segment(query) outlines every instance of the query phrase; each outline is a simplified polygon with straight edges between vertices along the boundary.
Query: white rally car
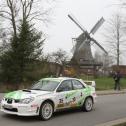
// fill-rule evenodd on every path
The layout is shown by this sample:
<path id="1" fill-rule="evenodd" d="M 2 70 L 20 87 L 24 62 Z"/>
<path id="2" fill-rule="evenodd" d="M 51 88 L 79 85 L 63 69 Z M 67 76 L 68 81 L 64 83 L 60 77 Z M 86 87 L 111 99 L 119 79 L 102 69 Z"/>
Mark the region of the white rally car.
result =
<path id="1" fill-rule="evenodd" d="M 9 114 L 13 114 L 21 116 L 31 116 L 38 115 L 40 116 L 42 120 L 46 120 L 50 119 L 54 112 L 58 111 L 58 110 L 70 108 L 81 107 L 83 111 L 84 110 L 87 111 L 91 111 L 95 102 L 96 98 L 95 88 L 93 87 L 94 86 L 94 82 L 93 82 L 93 86 L 91 86 L 85 84 L 82 80 L 74 78 L 58 77 L 60 78 L 45 78 L 40 80 L 29 89 L 20 90 L 8 93 L 5 95 L 1 102 L 1 111 L 2 111 Z"/>

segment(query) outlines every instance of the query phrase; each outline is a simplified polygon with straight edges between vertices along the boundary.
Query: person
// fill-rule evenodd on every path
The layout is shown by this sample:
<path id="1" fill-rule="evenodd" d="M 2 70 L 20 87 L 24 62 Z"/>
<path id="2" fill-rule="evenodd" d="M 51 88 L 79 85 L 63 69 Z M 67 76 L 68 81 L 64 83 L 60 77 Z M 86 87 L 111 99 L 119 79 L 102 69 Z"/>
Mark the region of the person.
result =
<path id="1" fill-rule="evenodd" d="M 116 73 L 115 71 L 113 78 L 115 82 L 115 85 L 114 90 L 120 90 L 120 83 L 121 75 L 119 71 L 117 71 Z"/>

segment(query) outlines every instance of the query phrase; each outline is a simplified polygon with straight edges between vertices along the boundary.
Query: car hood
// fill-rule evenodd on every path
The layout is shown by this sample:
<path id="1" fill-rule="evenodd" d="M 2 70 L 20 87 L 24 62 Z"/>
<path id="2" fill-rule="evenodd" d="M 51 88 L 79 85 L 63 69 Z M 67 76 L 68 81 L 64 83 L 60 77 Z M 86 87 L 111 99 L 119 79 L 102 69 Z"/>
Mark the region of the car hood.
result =
<path id="1" fill-rule="evenodd" d="M 5 98 L 16 99 L 23 99 L 33 97 L 35 97 L 39 95 L 43 96 L 44 95 L 50 94 L 53 92 L 43 91 L 35 90 L 31 90 L 23 89 L 25 90 L 12 91 L 14 92 L 7 93 L 5 94 Z"/>

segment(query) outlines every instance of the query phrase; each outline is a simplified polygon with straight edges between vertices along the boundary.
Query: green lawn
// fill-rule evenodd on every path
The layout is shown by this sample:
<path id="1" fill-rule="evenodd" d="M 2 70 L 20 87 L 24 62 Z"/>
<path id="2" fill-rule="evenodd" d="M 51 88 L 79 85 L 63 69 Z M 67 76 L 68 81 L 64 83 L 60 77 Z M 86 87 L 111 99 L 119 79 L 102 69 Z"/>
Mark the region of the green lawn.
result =
<path id="1" fill-rule="evenodd" d="M 102 77 L 94 79 L 91 77 L 86 78 L 88 77 L 84 78 L 86 77 L 84 77 L 80 77 L 85 80 L 89 79 L 87 80 L 95 80 L 96 84 L 96 90 L 107 90 L 114 89 L 114 82 L 113 78 L 109 77 Z M 126 88 L 126 78 L 122 78 L 120 82 L 121 84 L 121 89 L 122 89 Z"/>
<path id="2" fill-rule="evenodd" d="M 113 125 L 116 126 L 126 126 L 126 123 L 121 123 L 123 124 Z"/>
<path id="3" fill-rule="evenodd" d="M 95 79 L 92 77 L 80 77 L 81 79 L 86 80 L 95 80 L 96 84 L 96 90 L 109 90 L 114 89 L 114 82 L 113 78 L 109 77 L 100 77 Z M 7 92 L 13 90 L 15 90 L 14 86 L 15 87 L 14 85 L 13 85 L 1 83 L 0 86 L 0 92 Z M 126 78 L 122 78 L 121 81 L 121 89 L 126 89 Z M 28 88 L 32 83 L 31 81 L 31 83 L 27 83 L 26 85 L 26 83 L 22 83 L 20 86 L 20 89 L 24 88 Z"/>

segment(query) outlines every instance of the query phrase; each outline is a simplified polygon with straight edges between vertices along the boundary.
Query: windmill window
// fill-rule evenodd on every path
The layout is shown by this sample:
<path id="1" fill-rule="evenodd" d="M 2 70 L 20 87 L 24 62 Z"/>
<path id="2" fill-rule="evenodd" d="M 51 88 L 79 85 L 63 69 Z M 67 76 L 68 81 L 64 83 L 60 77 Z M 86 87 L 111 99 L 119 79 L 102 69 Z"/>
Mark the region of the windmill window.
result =
<path id="1" fill-rule="evenodd" d="M 80 62 L 83 62 L 84 60 L 85 59 L 80 59 Z"/>

